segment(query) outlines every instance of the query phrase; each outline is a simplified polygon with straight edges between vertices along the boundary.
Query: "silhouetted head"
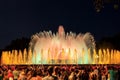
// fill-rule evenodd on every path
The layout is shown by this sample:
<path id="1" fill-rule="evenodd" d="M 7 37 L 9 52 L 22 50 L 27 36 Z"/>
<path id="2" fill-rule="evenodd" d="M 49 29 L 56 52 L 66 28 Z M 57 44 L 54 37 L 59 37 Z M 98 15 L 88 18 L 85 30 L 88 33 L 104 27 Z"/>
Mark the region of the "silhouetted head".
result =
<path id="1" fill-rule="evenodd" d="M 53 67 L 51 66 L 49 66 L 48 69 L 48 74 L 51 75 L 52 75 L 53 71 Z"/>

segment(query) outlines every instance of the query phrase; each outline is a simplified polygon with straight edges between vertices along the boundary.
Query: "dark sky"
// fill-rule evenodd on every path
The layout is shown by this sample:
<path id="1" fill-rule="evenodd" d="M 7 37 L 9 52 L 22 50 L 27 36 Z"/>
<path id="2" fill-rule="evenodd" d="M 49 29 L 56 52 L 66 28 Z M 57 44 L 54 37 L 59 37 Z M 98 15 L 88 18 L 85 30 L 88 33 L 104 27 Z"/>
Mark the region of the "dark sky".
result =
<path id="1" fill-rule="evenodd" d="M 95 38 L 97 40 L 103 37 L 104 36 L 111 36 L 115 34 L 120 32 L 120 28 L 119 30 L 120 24 L 120 10 L 116 11 L 113 9 L 113 5 L 105 5 L 101 12 L 97 13 L 94 8 L 92 0 L 62 0 L 42 0 L 17 0 L 1 0 L 0 3 L 0 48 L 4 48 L 6 45 L 10 44 L 11 41 L 17 38 L 26 37 L 30 38 L 31 36 L 37 32 L 43 31 L 44 30 L 48 31 L 49 30 L 56 32 L 58 28 L 58 26 L 62 24 L 67 32 L 70 31 L 76 32 L 77 33 L 81 33 L 90 32 Z"/>

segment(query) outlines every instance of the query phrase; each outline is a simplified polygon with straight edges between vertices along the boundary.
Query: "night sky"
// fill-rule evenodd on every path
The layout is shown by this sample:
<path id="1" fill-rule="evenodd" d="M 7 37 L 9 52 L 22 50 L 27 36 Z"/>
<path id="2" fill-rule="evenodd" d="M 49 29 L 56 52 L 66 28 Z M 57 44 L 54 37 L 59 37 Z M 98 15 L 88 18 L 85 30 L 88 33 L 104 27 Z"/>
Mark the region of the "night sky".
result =
<path id="1" fill-rule="evenodd" d="M 71 32 L 79 33 L 83 33 L 90 32 L 95 38 L 95 40 L 99 40 L 100 39 L 104 36 L 112 36 L 120 32 L 120 28 L 119 30 L 120 24 L 120 10 L 115 11 L 112 4 L 106 4 L 103 9 L 99 13 L 95 11 L 92 0 L 76 0 L 78 1 L 72 0 L 59 0 L 61 1 L 57 0 L 33 0 L 1 0 L 0 3 L 0 48 L 3 48 L 9 44 L 10 44 L 11 41 L 16 39 L 18 38 L 25 37 L 29 38 L 34 34 L 41 31 L 45 30 L 46 31 L 51 30 L 56 33 L 59 25 L 63 25 L 65 29 L 66 32 L 73 31 Z"/>

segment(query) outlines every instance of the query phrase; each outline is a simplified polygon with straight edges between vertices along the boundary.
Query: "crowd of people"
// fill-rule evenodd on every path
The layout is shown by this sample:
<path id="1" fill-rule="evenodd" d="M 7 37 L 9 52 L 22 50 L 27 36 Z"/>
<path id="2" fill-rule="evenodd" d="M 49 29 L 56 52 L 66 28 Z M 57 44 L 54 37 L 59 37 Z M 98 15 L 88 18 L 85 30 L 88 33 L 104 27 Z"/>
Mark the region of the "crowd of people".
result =
<path id="1" fill-rule="evenodd" d="M 0 80 L 120 80 L 120 65 L 1 65 L 0 68 Z"/>

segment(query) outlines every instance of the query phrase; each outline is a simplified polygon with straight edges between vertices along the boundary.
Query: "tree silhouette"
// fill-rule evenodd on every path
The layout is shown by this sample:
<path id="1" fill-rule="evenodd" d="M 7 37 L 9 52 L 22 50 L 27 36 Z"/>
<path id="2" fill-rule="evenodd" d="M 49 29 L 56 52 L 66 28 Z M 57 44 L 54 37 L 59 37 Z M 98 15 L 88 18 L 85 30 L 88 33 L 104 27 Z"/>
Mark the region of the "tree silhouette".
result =
<path id="1" fill-rule="evenodd" d="M 96 44 L 97 49 L 102 48 L 103 49 L 104 47 L 104 49 L 108 48 L 111 49 L 115 49 L 120 50 L 120 33 L 117 34 L 111 37 L 105 37 L 101 39 L 101 40 L 96 43 L 97 45 Z"/>
<path id="2" fill-rule="evenodd" d="M 17 38 L 19 39 L 13 40 L 11 41 L 10 45 L 7 46 L 3 49 L 6 50 L 24 50 L 25 48 L 28 49 L 29 45 L 30 39 L 23 37 L 21 38 Z"/>

